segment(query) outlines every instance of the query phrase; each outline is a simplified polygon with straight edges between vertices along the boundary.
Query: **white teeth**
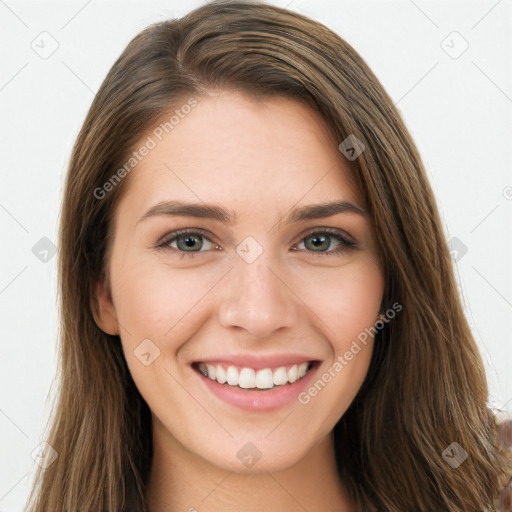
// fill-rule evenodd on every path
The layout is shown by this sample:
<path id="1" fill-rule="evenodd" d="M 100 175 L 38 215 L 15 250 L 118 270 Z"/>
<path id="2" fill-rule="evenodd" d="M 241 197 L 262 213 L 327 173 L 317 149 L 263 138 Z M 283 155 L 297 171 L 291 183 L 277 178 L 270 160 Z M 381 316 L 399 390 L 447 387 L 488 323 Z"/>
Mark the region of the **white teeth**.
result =
<path id="1" fill-rule="evenodd" d="M 227 374 L 226 375 L 228 384 L 234 386 L 238 386 L 238 381 L 239 379 L 238 372 L 237 368 L 233 366 L 229 366 L 227 370 Z"/>
<path id="2" fill-rule="evenodd" d="M 280 367 L 274 372 L 273 377 L 273 381 L 274 385 L 283 385 L 287 383 L 287 375 L 286 368 L 284 367 Z"/>
<path id="3" fill-rule="evenodd" d="M 215 365 L 208 363 L 198 363 L 198 370 L 205 376 L 222 384 L 226 383 L 231 386 L 237 386 L 244 389 L 270 389 L 274 387 L 296 382 L 307 374 L 309 366 L 309 362 L 304 362 L 298 365 L 293 365 L 287 370 L 285 366 L 278 367 L 273 372 L 271 368 L 266 368 L 257 370 L 245 367 L 239 371 L 237 367 L 233 366 L 229 366 L 226 371 L 221 364 Z"/>
<path id="4" fill-rule="evenodd" d="M 256 387 L 256 380 L 255 371 L 250 368 L 243 368 L 240 372 L 238 380 L 238 384 L 241 388 L 248 389 Z"/>
<path id="5" fill-rule="evenodd" d="M 306 362 L 299 364 L 298 367 L 298 371 L 297 375 L 298 379 L 302 378 L 307 372 L 308 367 L 308 363 Z"/>
<path id="6" fill-rule="evenodd" d="M 217 365 L 216 368 L 216 379 L 219 383 L 224 384 L 227 380 L 227 378 L 226 373 L 224 369 L 221 365 Z"/>
<path id="7" fill-rule="evenodd" d="M 216 375 L 216 371 L 214 366 L 212 365 L 207 363 L 206 365 L 208 374 L 208 377 L 213 380 L 215 379 Z"/>
<path id="8" fill-rule="evenodd" d="M 297 379 L 297 373 L 298 373 L 296 364 L 288 370 L 288 381 L 291 383 L 295 382 Z"/>
<path id="9" fill-rule="evenodd" d="M 273 376 L 272 372 L 270 368 L 265 368 L 267 369 L 262 369 L 257 371 L 255 380 L 256 382 L 256 387 L 259 389 L 268 389 L 272 388 L 274 384 L 273 381 Z"/>

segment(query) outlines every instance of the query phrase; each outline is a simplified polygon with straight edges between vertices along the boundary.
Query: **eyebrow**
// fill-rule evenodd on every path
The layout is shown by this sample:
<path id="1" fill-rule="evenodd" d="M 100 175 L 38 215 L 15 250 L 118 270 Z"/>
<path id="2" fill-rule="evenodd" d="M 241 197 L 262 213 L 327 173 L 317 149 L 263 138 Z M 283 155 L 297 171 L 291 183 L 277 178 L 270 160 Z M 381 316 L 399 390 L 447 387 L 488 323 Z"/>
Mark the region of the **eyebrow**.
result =
<path id="1" fill-rule="evenodd" d="M 138 222 L 151 217 L 163 215 L 174 216 L 184 216 L 216 220 L 228 225 L 234 225 L 237 219 L 237 213 L 218 205 L 202 203 L 187 203 L 180 201 L 163 201 L 153 206 L 140 218 Z M 284 223 L 289 224 L 306 220 L 323 218 L 342 213 L 353 213 L 365 215 L 366 211 L 361 207 L 346 201 L 336 201 L 332 202 L 309 205 L 292 210 Z"/>

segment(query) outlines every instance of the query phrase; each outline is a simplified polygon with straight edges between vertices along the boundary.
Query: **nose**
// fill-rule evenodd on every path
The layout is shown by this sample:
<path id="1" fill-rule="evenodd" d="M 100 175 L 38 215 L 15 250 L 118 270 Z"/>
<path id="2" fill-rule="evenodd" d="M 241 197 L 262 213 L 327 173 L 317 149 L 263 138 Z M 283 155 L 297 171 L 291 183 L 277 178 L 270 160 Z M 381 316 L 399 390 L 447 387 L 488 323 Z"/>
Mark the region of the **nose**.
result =
<path id="1" fill-rule="evenodd" d="M 223 327 L 243 329 L 255 338 L 263 338 L 271 336 L 276 330 L 296 325 L 299 317 L 299 300 L 276 266 L 269 265 L 269 261 L 262 255 L 255 261 L 249 264 L 242 260 L 237 261 L 234 268 L 228 273 L 227 280 L 222 288 L 222 297 L 218 313 L 220 322 Z"/>

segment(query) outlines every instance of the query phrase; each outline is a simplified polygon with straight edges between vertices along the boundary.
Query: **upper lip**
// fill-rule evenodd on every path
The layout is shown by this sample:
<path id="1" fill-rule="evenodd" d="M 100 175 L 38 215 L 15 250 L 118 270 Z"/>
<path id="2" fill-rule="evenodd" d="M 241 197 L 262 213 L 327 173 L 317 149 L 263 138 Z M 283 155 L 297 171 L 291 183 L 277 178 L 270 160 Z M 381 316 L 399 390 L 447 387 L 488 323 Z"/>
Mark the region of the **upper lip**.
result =
<path id="1" fill-rule="evenodd" d="M 318 359 L 310 356 L 297 354 L 284 354 L 264 355 L 242 354 L 234 355 L 232 354 L 228 356 L 215 356 L 202 358 L 194 361 L 193 365 L 202 362 L 207 363 L 218 364 L 223 363 L 234 366 L 252 368 L 256 369 L 269 368 L 299 364 L 305 362 L 317 361 Z"/>

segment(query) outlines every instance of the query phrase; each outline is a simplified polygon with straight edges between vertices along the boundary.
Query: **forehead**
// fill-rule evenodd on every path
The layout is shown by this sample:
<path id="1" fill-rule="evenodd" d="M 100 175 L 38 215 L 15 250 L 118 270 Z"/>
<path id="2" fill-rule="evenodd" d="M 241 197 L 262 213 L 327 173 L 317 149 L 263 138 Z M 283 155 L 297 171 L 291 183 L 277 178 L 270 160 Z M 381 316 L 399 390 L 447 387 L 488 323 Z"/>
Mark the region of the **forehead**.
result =
<path id="1" fill-rule="evenodd" d="M 309 107 L 292 99 L 277 97 L 257 101 L 241 93 L 225 92 L 197 97 L 197 105 L 179 117 L 179 122 L 167 127 L 168 133 L 160 127 L 147 133 L 143 141 L 151 140 L 151 148 L 132 172 L 129 186 L 119 206 L 128 203 L 131 211 L 143 212 L 159 201 L 182 200 L 216 202 L 241 212 L 250 211 L 285 210 L 303 200 L 307 202 L 336 200 L 359 201 L 358 193 L 351 176 L 351 170 L 340 154 L 337 143 L 333 138 L 320 115 Z M 175 110 L 158 122 L 168 122 Z"/>

